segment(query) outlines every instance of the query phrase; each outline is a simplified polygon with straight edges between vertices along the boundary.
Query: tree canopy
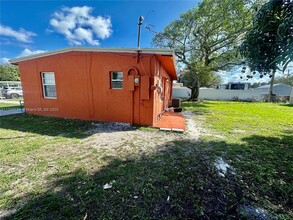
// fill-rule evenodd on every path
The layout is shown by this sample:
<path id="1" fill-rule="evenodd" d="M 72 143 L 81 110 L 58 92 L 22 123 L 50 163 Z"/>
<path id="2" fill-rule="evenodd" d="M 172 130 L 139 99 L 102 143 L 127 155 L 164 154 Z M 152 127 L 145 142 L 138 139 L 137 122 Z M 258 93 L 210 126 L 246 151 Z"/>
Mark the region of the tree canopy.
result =
<path id="1" fill-rule="evenodd" d="M 20 79 L 19 71 L 17 66 L 7 65 L 9 64 L 3 64 L 5 65 L 0 65 L 0 81 L 19 81 Z"/>
<path id="2" fill-rule="evenodd" d="M 262 6 L 255 16 L 252 28 L 247 33 L 245 36 L 245 40 L 242 45 L 241 48 L 242 55 L 246 58 L 248 64 L 252 70 L 256 70 L 260 72 L 269 72 L 273 69 L 277 69 L 277 65 L 282 65 L 285 69 L 289 62 L 293 60 L 293 32 L 292 28 L 293 20 L 293 2 L 288 0 L 271 0 Z"/>
<path id="3" fill-rule="evenodd" d="M 242 41 L 244 34 L 248 29 L 252 22 L 252 7 L 256 4 L 246 0 L 223 0 L 219 1 L 207 0 L 203 0 L 198 6 L 182 14 L 178 20 L 173 21 L 162 30 L 164 31 L 156 33 L 153 39 L 154 46 L 173 48 L 178 58 L 178 65 L 184 69 L 183 74 L 183 79 L 187 72 L 188 74 L 187 86 L 192 89 L 192 99 L 197 100 L 200 83 L 205 83 L 209 80 L 213 80 L 213 73 L 216 71 L 229 68 L 240 62 L 240 57 L 237 56 L 238 47 Z"/>
<path id="4" fill-rule="evenodd" d="M 292 60 L 293 62 L 293 31 L 292 27 L 293 21 L 293 2 L 290 0 L 271 0 L 262 6 L 255 16 L 254 19 L 252 28 L 246 33 L 244 41 L 241 46 L 241 53 L 245 58 L 249 67 L 253 71 L 257 71 L 261 74 L 268 73 L 271 78 L 270 96 L 272 93 L 272 88 L 275 73 L 279 66 L 283 66 L 283 71 Z"/>
<path id="5" fill-rule="evenodd" d="M 293 86 L 293 75 L 289 76 L 285 76 L 279 77 L 275 79 L 275 83 L 281 83 L 286 84 L 292 86 Z"/>

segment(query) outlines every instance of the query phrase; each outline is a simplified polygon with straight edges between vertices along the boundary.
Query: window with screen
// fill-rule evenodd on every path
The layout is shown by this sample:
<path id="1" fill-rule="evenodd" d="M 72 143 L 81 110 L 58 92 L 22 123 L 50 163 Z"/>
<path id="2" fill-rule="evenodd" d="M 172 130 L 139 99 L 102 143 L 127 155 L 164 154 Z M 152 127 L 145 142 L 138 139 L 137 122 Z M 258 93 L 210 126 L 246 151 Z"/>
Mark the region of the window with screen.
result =
<path id="1" fill-rule="evenodd" d="M 42 81 L 43 89 L 44 98 L 48 98 L 55 99 L 57 98 L 56 93 L 55 75 L 54 72 L 43 72 L 41 73 L 42 77 Z"/>
<path id="2" fill-rule="evenodd" d="M 111 89 L 122 89 L 123 87 L 123 72 L 111 72 Z"/>

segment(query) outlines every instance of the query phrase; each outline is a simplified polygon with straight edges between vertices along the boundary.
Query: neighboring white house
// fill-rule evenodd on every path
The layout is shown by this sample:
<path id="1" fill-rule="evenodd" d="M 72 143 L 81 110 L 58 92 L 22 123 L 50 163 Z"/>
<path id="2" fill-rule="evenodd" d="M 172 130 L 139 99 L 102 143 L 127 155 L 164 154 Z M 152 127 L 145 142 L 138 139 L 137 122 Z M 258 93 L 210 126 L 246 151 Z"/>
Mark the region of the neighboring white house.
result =
<path id="1" fill-rule="evenodd" d="M 188 88 L 183 86 L 183 83 L 173 82 L 172 97 L 175 98 L 179 98 L 186 99 L 190 98 L 191 94 L 191 89 Z"/>
<path id="2" fill-rule="evenodd" d="M 290 97 L 292 89 L 292 87 L 288 85 L 280 83 L 278 84 L 274 84 L 273 87 L 273 94 L 276 94 L 278 96 Z M 261 86 L 255 89 L 261 91 L 262 94 L 267 94 L 269 93 L 269 89 L 270 85 L 263 85 L 265 86 Z"/>

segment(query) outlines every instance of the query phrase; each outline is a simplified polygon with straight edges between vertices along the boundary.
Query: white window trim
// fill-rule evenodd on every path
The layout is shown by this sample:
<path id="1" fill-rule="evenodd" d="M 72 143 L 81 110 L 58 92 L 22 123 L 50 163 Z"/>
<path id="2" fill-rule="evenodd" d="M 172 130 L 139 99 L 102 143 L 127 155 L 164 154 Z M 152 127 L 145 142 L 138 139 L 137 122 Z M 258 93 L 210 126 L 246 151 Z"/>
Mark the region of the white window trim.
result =
<path id="1" fill-rule="evenodd" d="M 47 99 L 57 99 L 57 90 L 56 93 L 56 97 L 50 97 L 46 96 L 45 90 L 45 86 L 49 85 L 53 85 L 55 86 L 55 90 L 56 90 L 56 86 L 55 73 L 53 72 L 41 72 L 42 83 L 43 93 L 43 97 Z M 50 73 L 54 74 L 54 84 L 45 84 L 44 81 L 44 73 Z"/>
<path id="2" fill-rule="evenodd" d="M 123 79 L 124 77 L 124 73 L 121 71 L 113 71 L 109 72 L 111 73 L 111 87 L 110 85 L 111 89 L 118 90 L 122 90 L 124 86 L 123 83 L 124 80 L 122 79 L 123 80 L 117 79 L 113 79 L 113 74 L 114 72 L 118 73 L 122 73 Z M 112 82 L 122 82 L 122 88 L 113 88 L 112 86 Z"/>

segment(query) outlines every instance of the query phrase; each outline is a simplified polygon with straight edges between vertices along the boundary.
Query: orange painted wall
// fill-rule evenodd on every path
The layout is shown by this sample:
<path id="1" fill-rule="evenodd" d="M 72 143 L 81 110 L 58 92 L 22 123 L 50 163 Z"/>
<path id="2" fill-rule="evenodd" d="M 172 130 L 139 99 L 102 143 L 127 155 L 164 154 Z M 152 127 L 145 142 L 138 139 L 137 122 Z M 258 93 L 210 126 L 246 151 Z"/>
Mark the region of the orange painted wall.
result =
<path id="1" fill-rule="evenodd" d="M 121 53 L 83 52 L 68 52 L 25 61 L 18 63 L 20 71 L 24 97 L 25 108 L 27 113 L 41 115 L 89 120 L 123 122 L 132 123 L 142 125 L 155 125 L 158 116 L 164 109 L 166 105 L 166 99 L 170 99 L 171 79 L 166 87 L 168 90 L 163 101 L 157 89 L 152 89 L 152 86 L 159 82 L 163 76 L 166 80 L 169 76 L 160 64 L 155 55 L 147 54 L 140 54 L 139 62 L 137 62 L 137 54 Z M 57 99 L 47 99 L 43 97 L 43 93 L 41 77 L 41 72 L 54 72 L 56 85 Z M 123 89 L 110 89 L 110 71 L 123 71 Z M 143 84 L 132 85 L 134 77 L 138 77 Z M 145 90 L 141 92 L 142 88 L 148 88 L 149 98 Z M 138 71 L 138 76 L 135 70 L 129 70 L 134 66 Z"/>
<path id="2" fill-rule="evenodd" d="M 155 90 L 153 95 L 154 99 L 153 112 L 153 125 L 156 125 L 159 121 L 166 108 L 168 108 L 169 100 L 171 99 L 172 85 L 172 81 L 170 77 L 159 61 L 157 59 L 155 67 L 157 69 L 155 70 L 154 85 L 157 85 L 160 89 Z"/>

